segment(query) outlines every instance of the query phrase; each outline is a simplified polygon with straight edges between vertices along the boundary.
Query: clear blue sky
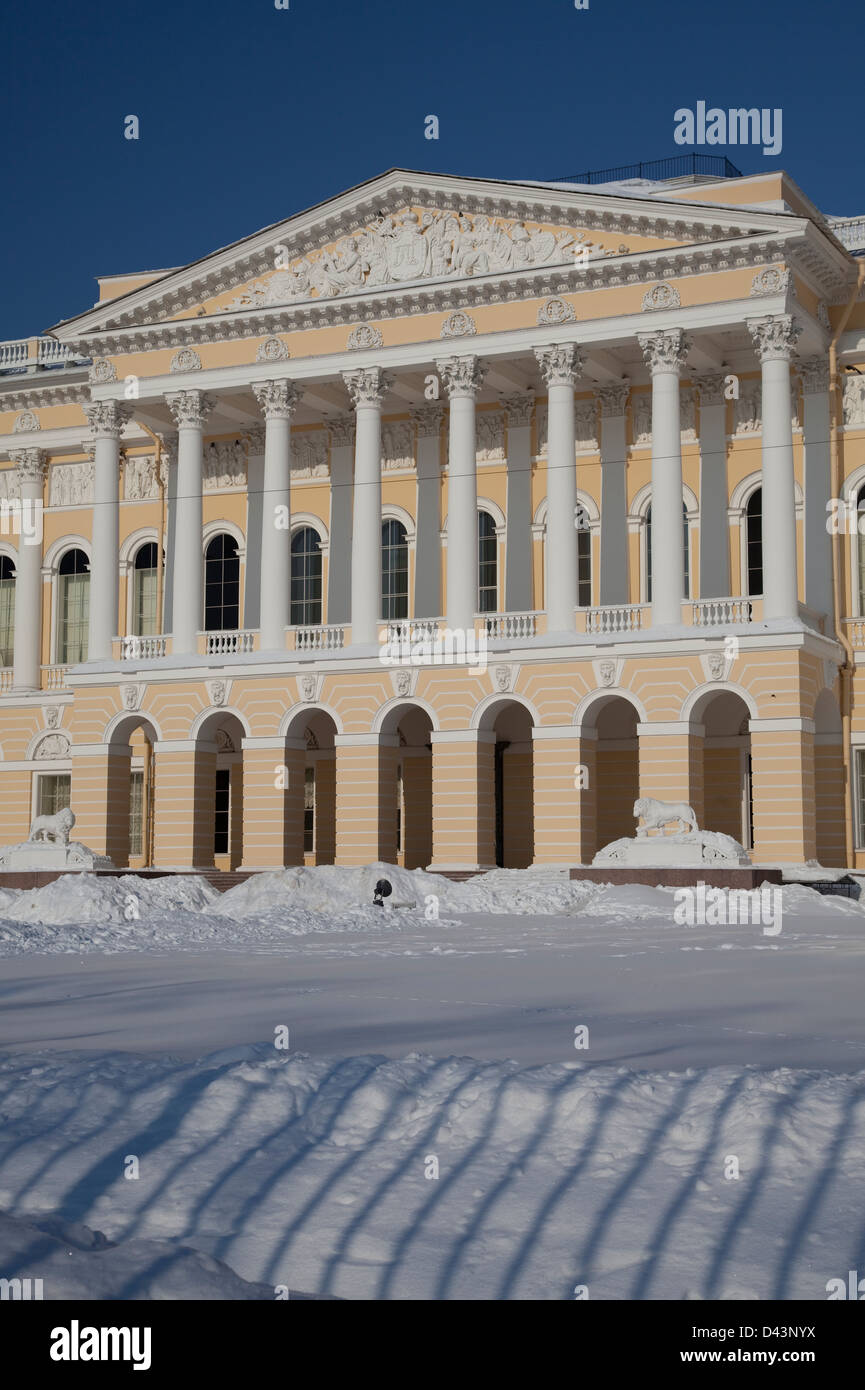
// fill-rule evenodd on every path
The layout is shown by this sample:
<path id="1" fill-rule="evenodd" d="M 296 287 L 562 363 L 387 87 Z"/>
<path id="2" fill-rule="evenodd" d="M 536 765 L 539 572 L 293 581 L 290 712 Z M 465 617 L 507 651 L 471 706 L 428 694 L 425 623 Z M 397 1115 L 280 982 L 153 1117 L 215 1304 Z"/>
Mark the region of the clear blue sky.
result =
<path id="1" fill-rule="evenodd" d="M 825 212 L 847 214 L 865 212 L 862 9 L 841 0 L 729 0 L 709 6 L 699 0 L 590 0 L 589 10 L 576 11 L 572 0 L 295 0 L 285 12 L 268 0 L 149 0 L 145 3 L 44 0 L 7 8 L 3 29 L 0 166 L 2 177 L 0 339 L 27 336 L 88 307 L 96 297 L 95 275 L 183 264 L 394 166 L 490 177 L 545 179 L 682 152 L 673 140 L 673 111 L 705 100 L 710 106 L 783 108 L 783 151 L 774 159 L 753 148 L 716 148 L 745 172 L 784 166 Z M 124 116 L 139 116 L 140 140 L 124 140 Z M 424 116 L 439 116 L 440 140 L 424 139 Z"/>

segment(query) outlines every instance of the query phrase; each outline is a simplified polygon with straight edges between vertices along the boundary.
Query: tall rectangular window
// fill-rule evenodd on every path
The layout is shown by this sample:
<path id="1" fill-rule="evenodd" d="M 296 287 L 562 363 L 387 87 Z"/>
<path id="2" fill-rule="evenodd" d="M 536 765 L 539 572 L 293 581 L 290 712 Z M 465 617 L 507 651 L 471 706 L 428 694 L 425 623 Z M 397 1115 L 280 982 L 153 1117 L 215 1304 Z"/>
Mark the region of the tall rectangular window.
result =
<path id="1" fill-rule="evenodd" d="M 304 851 L 310 853 L 314 852 L 315 846 L 315 768 L 311 766 L 305 769 L 304 802 Z"/>
<path id="2" fill-rule="evenodd" d="M 216 773 L 215 788 L 214 823 L 214 855 L 220 855 L 229 854 L 230 834 L 230 769 L 218 769 Z"/>
<path id="3" fill-rule="evenodd" d="M 132 771 L 130 777 L 130 811 L 129 826 L 130 856 L 139 856 L 143 855 L 143 806 L 144 776 L 143 771 Z"/>
<path id="4" fill-rule="evenodd" d="M 865 748 L 856 748 L 856 787 L 857 809 L 857 840 L 859 849 L 865 846 Z"/>
<path id="5" fill-rule="evenodd" d="M 38 776 L 37 791 L 37 815 L 56 815 L 59 811 L 69 807 L 71 799 L 71 774 L 42 774 Z"/>
<path id="6" fill-rule="evenodd" d="M 0 666 L 12 666 L 14 662 L 14 618 L 15 596 L 15 568 L 8 556 L 1 556 L 0 561 Z"/>

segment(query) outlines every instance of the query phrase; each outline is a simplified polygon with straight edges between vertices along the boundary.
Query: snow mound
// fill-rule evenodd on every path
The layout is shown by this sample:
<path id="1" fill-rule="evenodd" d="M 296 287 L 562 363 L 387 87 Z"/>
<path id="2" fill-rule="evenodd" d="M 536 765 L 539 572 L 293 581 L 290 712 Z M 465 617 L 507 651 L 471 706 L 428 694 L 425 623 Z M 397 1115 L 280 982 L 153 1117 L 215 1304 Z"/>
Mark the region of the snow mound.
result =
<path id="1" fill-rule="evenodd" d="M 55 1218 L 23 1219 L 0 1212 L 0 1278 L 28 1280 L 31 1299 L 38 1292 L 44 1300 L 117 1300 L 121 1299 L 154 1300 L 196 1299 L 213 1300 L 274 1300 L 274 1288 L 269 1285 L 245 1281 L 221 1261 L 182 1244 L 158 1239 L 132 1239 L 118 1246 L 82 1223 L 65 1223 Z"/>
<path id="2" fill-rule="evenodd" d="M 160 878 L 146 878 L 130 874 L 115 878 L 81 873 L 65 875 L 43 886 L 13 894 L 10 890 L 2 890 L 6 901 L 0 902 L 0 917 L 11 922 L 62 925 L 86 923 L 132 924 L 144 918 L 165 916 L 180 911 L 203 911 L 219 897 L 219 892 L 201 875 L 170 875 Z"/>

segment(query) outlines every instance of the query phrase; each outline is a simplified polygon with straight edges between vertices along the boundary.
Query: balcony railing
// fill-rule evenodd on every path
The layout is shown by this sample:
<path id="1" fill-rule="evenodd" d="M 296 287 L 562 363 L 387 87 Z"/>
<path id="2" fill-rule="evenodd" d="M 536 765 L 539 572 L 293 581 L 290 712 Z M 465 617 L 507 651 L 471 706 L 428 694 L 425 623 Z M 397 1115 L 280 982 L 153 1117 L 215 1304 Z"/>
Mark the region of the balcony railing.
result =
<path id="1" fill-rule="evenodd" d="M 48 337 L 37 337 L 26 339 L 0 342 L 0 372 L 18 373 L 58 367 L 87 365 L 91 359 L 79 355 L 68 345 Z"/>
<path id="2" fill-rule="evenodd" d="M 12 666 L 0 668 L 0 694 L 8 693 L 12 690 L 14 672 Z"/>
<path id="3" fill-rule="evenodd" d="M 607 605 L 586 610 L 586 633 L 605 635 L 641 630 L 646 624 L 651 605 Z"/>
<path id="4" fill-rule="evenodd" d="M 518 640 L 533 637 L 536 631 L 538 613 L 532 612 L 519 612 L 497 613 L 482 615 L 485 626 L 487 637 L 491 639 L 505 639 Z"/>
<path id="5" fill-rule="evenodd" d="M 389 644 L 399 643 L 404 644 L 414 644 L 427 641 L 434 641 L 438 638 L 440 624 L 446 624 L 446 620 L 442 617 L 434 618 L 408 619 L 387 622 L 385 626 L 385 641 Z"/>
<path id="6" fill-rule="evenodd" d="M 167 651 L 168 639 L 167 635 L 152 635 L 148 636 L 134 635 L 126 635 L 121 640 L 121 660 L 148 660 L 160 658 L 166 655 Z"/>
<path id="7" fill-rule="evenodd" d="M 205 634 L 205 655 L 215 655 L 238 654 L 251 653 L 254 649 L 255 632 L 251 630 L 230 630 L 226 631 L 210 631 Z"/>
<path id="8" fill-rule="evenodd" d="M 345 629 L 343 625 L 332 624 L 328 625 L 300 626 L 295 628 L 295 651 L 315 651 L 338 650 L 343 648 L 345 637 Z"/>
<path id="9" fill-rule="evenodd" d="M 67 665 L 54 664 L 41 666 L 43 688 L 50 690 L 66 688 L 66 680 L 68 669 Z"/>
<path id="10" fill-rule="evenodd" d="M 752 621 L 752 605 L 749 599 L 728 597 L 695 601 L 692 606 L 693 624 L 700 627 L 748 623 Z"/>
<path id="11" fill-rule="evenodd" d="M 865 215 L 846 218 L 829 219 L 829 226 L 836 238 L 851 252 L 865 252 Z"/>
<path id="12" fill-rule="evenodd" d="M 847 635 L 852 647 L 856 650 L 862 650 L 865 646 L 865 618 L 860 617 L 858 618 L 849 618 L 844 620 L 844 625 L 847 630 Z"/>

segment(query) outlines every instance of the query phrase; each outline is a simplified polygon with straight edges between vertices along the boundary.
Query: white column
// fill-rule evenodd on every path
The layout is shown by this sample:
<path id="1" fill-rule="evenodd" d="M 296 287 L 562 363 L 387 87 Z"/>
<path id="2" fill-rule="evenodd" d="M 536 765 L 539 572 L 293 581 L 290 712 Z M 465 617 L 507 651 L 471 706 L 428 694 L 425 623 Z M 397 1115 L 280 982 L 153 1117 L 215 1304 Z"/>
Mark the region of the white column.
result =
<path id="1" fill-rule="evenodd" d="M 351 621 L 352 533 L 352 491 L 353 457 L 355 438 L 355 418 L 350 414 L 331 418 L 327 422 L 330 435 L 330 519 L 328 585 L 326 619 L 328 624 L 348 625 Z"/>
<path id="2" fill-rule="evenodd" d="M 681 330 L 675 329 L 648 335 L 638 335 L 638 340 L 652 375 L 652 625 L 681 624 L 684 583 L 683 482 L 682 471 L 679 386 L 681 368 L 684 364 L 690 344 Z"/>
<path id="3" fill-rule="evenodd" d="M 31 522 L 38 517 L 37 540 L 31 543 L 23 533 L 19 534 L 16 562 L 15 600 L 14 659 L 13 681 L 15 690 L 39 689 L 40 684 L 42 595 L 41 567 L 42 563 L 42 527 L 41 522 L 47 454 L 38 448 L 11 452 L 10 456 L 16 465 L 15 477 L 22 506 L 22 516 L 27 513 Z"/>
<path id="4" fill-rule="evenodd" d="M 286 380 L 270 380 L 252 383 L 252 389 L 264 414 L 266 423 L 261 520 L 259 622 L 261 651 L 276 651 L 285 649 L 285 630 L 290 620 L 291 545 L 290 502 L 291 420 L 302 392 L 293 382 Z"/>
<path id="5" fill-rule="evenodd" d="M 798 590 L 790 361 L 800 330 L 789 314 L 746 322 L 761 363 L 762 379 L 762 516 L 763 538 L 763 616 L 765 620 L 798 618 Z"/>
<path id="6" fill-rule="evenodd" d="M 575 452 L 574 384 L 583 363 L 576 344 L 568 343 L 534 350 L 548 389 L 546 557 L 546 606 L 548 632 L 573 632 L 575 625 L 574 611 L 577 601 L 576 461 Z"/>
<path id="7" fill-rule="evenodd" d="M 94 449 L 94 499 L 92 511 L 92 549 L 90 571 L 88 661 L 104 661 L 112 658 L 112 640 L 118 630 L 119 532 L 119 443 L 122 430 L 132 414 L 132 406 L 111 399 L 82 406 L 91 426 L 91 444 Z"/>
<path id="8" fill-rule="evenodd" d="M 412 410 L 411 415 L 417 430 L 416 466 L 417 476 L 417 520 L 416 535 L 414 617 L 441 617 L 442 606 L 441 581 L 441 428 L 444 417 L 444 406 L 439 403 L 429 403 Z"/>
<path id="9" fill-rule="evenodd" d="M 381 585 L 381 421 L 382 401 L 393 379 L 381 369 L 374 367 L 343 373 L 355 410 L 356 421 L 355 464 L 353 495 L 351 613 L 352 645 L 377 643 L 382 606 Z M 338 557 L 331 553 L 330 564 L 338 563 Z"/>
<path id="10" fill-rule="evenodd" d="M 531 420 L 534 407 L 534 394 L 530 392 L 510 394 L 502 399 L 507 413 L 507 504 L 505 570 L 505 610 L 509 612 L 526 612 L 534 609 L 531 487 L 532 483 L 531 438 Z"/>
<path id="11" fill-rule="evenodd" d="M 475 412 L 476 398 L 486 373 L 486 367 L 474 356 L 444 358 L 435 364 L 449 398 L 449 422 L 446 617 L 448 628 L 473 634 L 478 601 L 478 537 Z"/>
<path id="12" fill-rule="evenodd" d="M 825 354 L 800 361 L 798 365 L 803 389 L 804 503 L 804 598 L 807 606 L 818 613 L 834 615 L 831 541 L 826 521 L 831 489 L 829 452 L 830 415 L 828 359 Z"/>
<path id="13" fill-rule="evenodd" d="M 628 541 L 626 469 L 626 411 L 630 388 L 629 380 L 613 381 L 598 387 L 601 421 L 600 455 L 601 479 L 600 589 L 599 602 L 603 605 L 628 603 Z"/>
<path id="14" fill-rule="evenodd" d="M 699 393 L 700 497 L 700 549 L 699 560 L 700 594 L 701 598 L 724 597 L 731 593 L 729 553 L 728 500 L 726 457 L 726 402 L 724 392 L 725 375 L 718 373 L 691 376 Z"/>
<path id="15" fill-rule="evenodd" d="M 213 398 L 197 390 L 189 390 L 168 395 L 166 401 L 178 430 L 176 482 L 175 559 L 173 581 L 172 627 L 172 653 L 185 655 L 197 653 L 197 636 L 203 622 L 202 492 L 203 424 L 215 404 Z"/>

